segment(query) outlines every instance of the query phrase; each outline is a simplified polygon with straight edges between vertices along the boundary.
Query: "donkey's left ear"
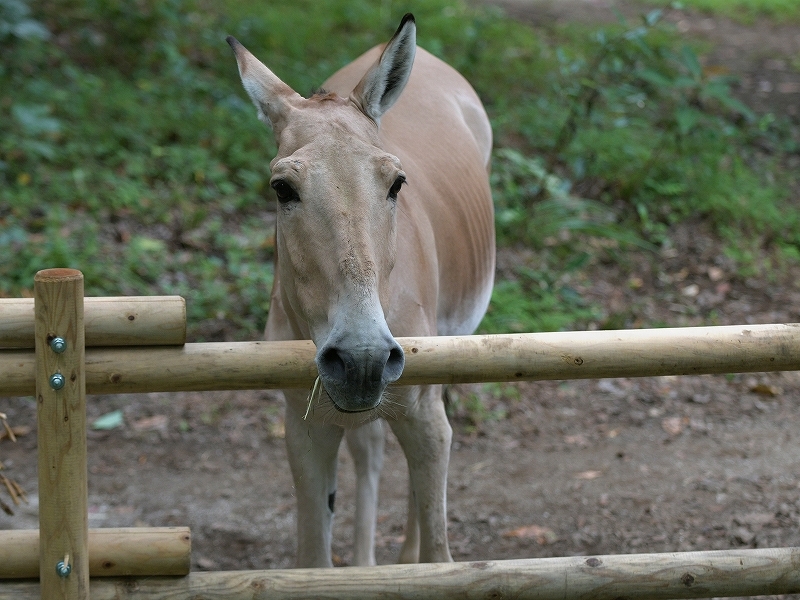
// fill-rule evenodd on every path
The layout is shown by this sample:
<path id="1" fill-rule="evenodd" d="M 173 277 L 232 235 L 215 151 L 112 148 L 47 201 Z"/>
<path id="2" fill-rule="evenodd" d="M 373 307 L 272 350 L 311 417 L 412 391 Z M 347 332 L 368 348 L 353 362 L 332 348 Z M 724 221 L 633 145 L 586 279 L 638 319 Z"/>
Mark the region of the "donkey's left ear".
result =
<path id="1" fill-rule="evenodd" d="M 416 51 L 416 26 L 413 14 L 409 13 L 404 16 L 396 32 L 384 49 L 379 59 L 367 72 L 351 94 L 351 99 L 359 105 L 365 114 L 378 124 L 382 115 L 394 104 L 403 90 L 410 76 Z"/>

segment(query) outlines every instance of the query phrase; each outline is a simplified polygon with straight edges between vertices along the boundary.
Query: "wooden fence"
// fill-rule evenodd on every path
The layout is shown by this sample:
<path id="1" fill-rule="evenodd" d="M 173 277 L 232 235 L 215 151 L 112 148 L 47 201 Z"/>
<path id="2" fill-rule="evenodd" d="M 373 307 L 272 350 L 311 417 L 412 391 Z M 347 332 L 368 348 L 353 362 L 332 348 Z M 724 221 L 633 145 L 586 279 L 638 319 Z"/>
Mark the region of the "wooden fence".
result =
<path id="1" fill-rule="evenodd" d="M 86 394 L 310 387 L 316 375 L 313 344 L 307 341 L 186 344 L 185 302 L 179 297 L 84 298 L 82 273 L 68 268 L 39 271 L 34 280 L 34 299 L 0 299 L 0 396 L 35 395 L 37 400 L 40 530 L 0 532 L 0 600 L 57 599 L 161 599 L 428 598 L 695 598 L 800 592 L 800 548 L 744 550 L 561 558 L 359 568 L 190 573 L 190 536 L 187 528 L 88 529 L 86 451 Z M 800 370 L 800 324 L 765 325 L 398 339 L 406 354 L 406 368 L 398 384 L 536 380 Z"/>

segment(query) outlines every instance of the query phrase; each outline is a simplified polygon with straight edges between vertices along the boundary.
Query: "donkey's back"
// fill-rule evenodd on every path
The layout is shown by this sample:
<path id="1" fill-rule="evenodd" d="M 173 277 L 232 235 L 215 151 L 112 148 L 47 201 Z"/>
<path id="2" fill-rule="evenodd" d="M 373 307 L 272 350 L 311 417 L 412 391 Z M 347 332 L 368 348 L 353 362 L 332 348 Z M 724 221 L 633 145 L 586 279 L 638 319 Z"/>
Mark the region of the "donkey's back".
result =
<path id="1" fill-rule="evenodd" d="M 404 209 L 398 213 L 398 257 L 393 277 L 400 293 L 396 302 L 407 300 L 408 284 L 418 278 L 437 283 L 435 328 L 422 330 L 421 323 L 388 322 L 394 335 L 461 335 L 474 333 L 487 308 L 492 289 L 495 263 L 495 245 L 493 205 L 488 180 L 492 142 L 492 131 L 488 117 L 476 92 L 460 73 L 422 48 L 417 48 L 413 69 L 404 91 L 392 108 L 380 120 L 380 135 L 388 151 L 398 156 L 409 179 L 402 198 Z M 368 69 L 380 56 L 383 46 L 377 46 L 329 77 L 323 88 L 347 98 Z M 432 242 L 436 251 L 420 254 L 420 246 L 429 248 Z"/>

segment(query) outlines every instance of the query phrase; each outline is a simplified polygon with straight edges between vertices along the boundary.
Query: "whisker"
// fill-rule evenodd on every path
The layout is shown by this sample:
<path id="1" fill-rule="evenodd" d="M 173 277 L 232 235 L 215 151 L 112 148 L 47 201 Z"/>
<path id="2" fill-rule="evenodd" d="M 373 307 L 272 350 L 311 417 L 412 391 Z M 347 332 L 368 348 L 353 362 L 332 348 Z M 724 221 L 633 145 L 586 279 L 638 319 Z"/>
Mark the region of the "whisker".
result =
<path id="1" fill-rule="evenodd" d="M 378 408 L 381 417 L 387 420 L 397 420 L 397 414 L 392 410 L 387 407 L 382 406 Z"/>
<path id="2" fill-rule="evenodd" d="M 388 391 L 384 393 L 383 401 L 380 406 L 388 411 L 392 411 L 392 417 L 396 418 L 398 413 L 403 416 L 407 416 L 407 408 L 404 403 L 394 400 L 394 398 L 400 398 L 400 394 L 394 394 Z M 396 406 L 397 412 L 393 412 Z"/>

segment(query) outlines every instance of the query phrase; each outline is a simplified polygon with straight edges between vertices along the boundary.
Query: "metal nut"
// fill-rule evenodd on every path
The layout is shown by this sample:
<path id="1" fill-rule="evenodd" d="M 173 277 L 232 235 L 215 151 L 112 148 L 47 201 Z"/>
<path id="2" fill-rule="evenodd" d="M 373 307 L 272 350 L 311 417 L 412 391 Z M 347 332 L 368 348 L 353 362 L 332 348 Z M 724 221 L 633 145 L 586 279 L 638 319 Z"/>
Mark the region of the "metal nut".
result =
<path id="1" fill-rule="evenodd" d="M 64 352 L 67 348 L 67 344 L 66 340 L 62 337 L 54 337 L 50 342 L 50 346 L 53 352 L 60 354 Z"/>
<path id="2" fill-rule="evenodd" d="M 60 373 L 54 373 L 50 378 L 49 382 L 52 389 L 57 390 L 62 389 L 65 385 L 66 381 L 64 376 Z"/>
<path id="3" fill-rule="evenodd" d="M 56 572 L 60 577 L 65 578 L 71 573 L 72 567 L 70 564 L 65 564 L 64 561 L 59 561 L 56 566 Z"/>

